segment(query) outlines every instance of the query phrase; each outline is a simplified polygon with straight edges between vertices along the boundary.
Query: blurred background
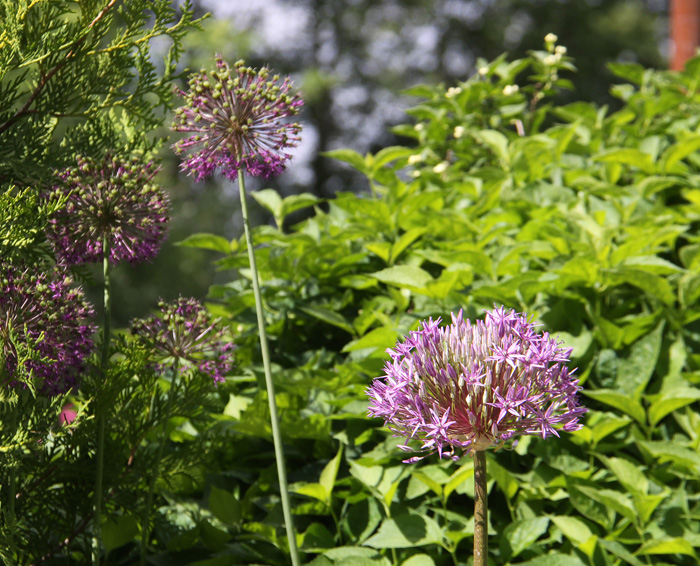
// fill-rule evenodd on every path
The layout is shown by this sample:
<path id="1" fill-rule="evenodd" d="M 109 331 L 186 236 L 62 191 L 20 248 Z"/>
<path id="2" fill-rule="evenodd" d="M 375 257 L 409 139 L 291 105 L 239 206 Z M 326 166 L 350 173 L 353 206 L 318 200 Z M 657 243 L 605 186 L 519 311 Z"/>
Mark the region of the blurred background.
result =
<path id="1" fill-rule="evenodd" d="M 266 65 L 283 75 L 290 75 L 304 98 L 302 142 L 284 175 L 264 184 L 249 182 L 248 189 L 271 187 L 283 194 L 308 192 L 327 199 L 341 191 L 364 192 L 366 182 L 347 166 L 322 156 L 324 151 L 348 147 L 362 153 L 405 142 L 390 132 L 393 125 L 409 121 L 404 111 L 418 101 L 401 92 L 420 83 L 442 83 L 449 86 L 474 74 L 478 58 L 490 60 L 505 52 L 514 59 L 533 49 L 542 49 L 545 34 L 555 33 L 579 70 L 567 77 L 575 84 L 575 91 L 561 94 L 563 101 L 586 100 L 615 108 L 616 101 L 608 94 L 614 79 L 605 66 L 610 61 L 636 62 L 646 67 L 667 68 L 669 48 L 668 0 L 193 0 L 199 15 L 211 13 L 200 32 L 189 35 L 187 49 L 180 62 L 182 69 L 211 68 L 216 52 L 232 63 L 241 57 L 252 66 Z M 159 180 L 172 199 L 170 237 L 154 263 L 132 267 L 126 264 L 114 270 L 114 303 L 121 309 L 114 313 L 116 327 L 125 327 L 134 316 L 141 316 L 156 306 L 158 298 L 173 299 L 181 295 L 205 299 L 210 284 L 235 278 L 234 272 L 218 272 L 212 263 L 220 254 L 176 246 L 177 242 L 196 232 L 212 232 L 233 239 L 242 234 L 238 188 L 222 177 L 196 184 L 178 171 L 178 160 L 169 148 L 176 138 L 165 128 L 161 134 L 170 137 L 162 153 L 163 167 Z M 251 219 L 255 225 L 272 221 L 250 198 Z M 88 290 L 96 302 L 102 290 L 96 286 Z"/>

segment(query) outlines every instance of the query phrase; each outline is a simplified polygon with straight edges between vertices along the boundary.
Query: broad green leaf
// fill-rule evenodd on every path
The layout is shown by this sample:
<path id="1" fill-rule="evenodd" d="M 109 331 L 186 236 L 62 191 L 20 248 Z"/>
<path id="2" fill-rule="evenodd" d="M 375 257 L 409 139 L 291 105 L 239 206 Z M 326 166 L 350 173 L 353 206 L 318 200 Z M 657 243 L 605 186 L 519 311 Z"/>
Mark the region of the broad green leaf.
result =
<path id="1" fill-rule="evenodd" d="M 694 471 L 696 473 L 700 473 L 700 455 L 695 451 L 672 442 L 654 441 L 636 441 L 639 446 L 649 451 L 652 456 L 659 459 L 661 463 L 670 461 Z"/>
<path id="2" fill-rule="evenodd" d="M 442 540 L 442 530 L 436 521 L 427 516 L 415 513 L 411 513 L 384 520 L 377 533 L 365 541 L 364 545 L 376 548 L 411 548 L 431 544 L 439 544 Z"/>
<path id="3" fill-rule="evenodd" d="M 664 322 L 661 322 L 653 331 L 637 341 L 631 346 L 629 356 L 625 359 L 619 359 L 617 385 L 620 389 L 638 401 L 652 376 L 658 360 L 663 336 Z"/>
<path id="4" fill-rule="evenodd" d="M 102 524 L 101 529 L 101 535 L 103 543 L 107 552 L 120 547 L 134 540 L 139 531 L 139 524 L 135 517 L 128 515 L 108 517 Z"/>
<path id="5" fill-rule="evenodd" d="M 521 552 L 529 547 L 541 536 L 547 531 L 549 524 L 549 518 L 545 517 L 538 517 L 533 519 L 528 519 L 516 520 L 505 528 L 500 538 L 500 544 L 501 548 L 506 555 L 511 558 L 518 556 Z"/>
<path id="6" fill-rule="evenodd" d="M 562 532 L 567 538 L 577 546 L 581 545 L 588 541 L 593 534 L 585 522 L 575 517 L 563 516 L 553 516 L 549 518 Z"/>
<path id="7" fill-rule="evenodd" d="M 362 173 L 369 174 L 369 169 L 365 159 L 360 154 L 353 150 L 347 149 L 340 149 L 336 150 L 328 151 L 322 153 L 323 156 L 338 160 L 347 163 L 357 170 Z"/>
<path id="8" fill-rule="evenodd" d="M 504 493 L 508 499 L 512 499 L 517 492 L 519 486 L 518 482 L 510 472 L 504 468 L 493 458 L 489 458 L 487 465 L 489 477 L 494 479 L 500 488 Z"/>
<path id="9" fill-rule="evenodd" d="M 273 189 L 263 189 L 258 191 L 254 191 L 251 193 L 253 197 L 258 203 L 266 209 L 277 219 L 282 216 L 282 199 L 277 191 Z"/>
<path id="10" fill-rule="evenodd" d="M 284 198 L 282 201 L 281 214 L 274 216 L 283 220 L 290 214 L 296 211 L 319 203 L 323 199 L 320 199 L 314 195 L 309 193 L 301 193 L 299 194 L 291 195 Z M 251 194 L 256 194 L 256 191 Z"/>
<path id="11" fill-rule="evenodd" d="M 321 307 L 312 305 L 300 305 L 299 309 L 305 313 L 317 319 L 342 329 L 350 334 L 354 334 L 354 329 L 350 323 L 341 315 L 335 311 Z"/>
<path id="12" fill-rule="evenodd" d="M 177 246 L 211 250 L 226 253 L 231 253 L 231 246 L 228 240 L 220 236 L 207 233 L 197 233 L 189 236 L 176 244 Z"/>
<path id="13" fill-rule="evenodd" d="M 242 515 L 241 505 L 233 494 L 212 485 L 209 497 L 209 509 L 216 518 L 226 525 L 235 525 L 240 522 Z"/>
<path id="14" fill-rule="evenodd" d="M 567 490 L 569 494 L 569 500 L 577 511 L 587 518 L 601 525 L 604 529 L 608 529 L 612 528 L 614 518 L 614 514 L 611 509 L 581 491 L 578 484 L 573 482 L 566 478 Z M 585 488 L 587 486 L 580 486 Z"/>
<path id="15" fill-rule="evenodd" d="M 327 501 L 330 505 L 330 499 L 335 483 L 341 460 L 343 449 L 343 445 L 341 444 L 335 457 L 331 460 L 328 463 L 324 468 L 321 474 L 319 482 L 324 488 L 328 494 Z"/>
<path id="16" fill-rule="evenodd" d="M 697 152 L 700 148 L 700 135 L 690 135 L 668 148 L 664 153 L 662 157 L 663 168 L 664 172 L 671 173 L 675 165 L 681 160 L 693 153 Z"/>
<path id="17" fill-rule="evenodd" d="M 474 133 L 474 137 L 491 148 L 499 159 L 505 164 L 509 164 L 508 141 L 507 136 L 496 130 L 481 130 Z"/>
<path id="18" fill-rule="evenodd" d="M 382 519 L 382 514 L 379 502 L 375 498 L 371 497 L 351 505 L 343 521 L 343 528 L 354 542 L 360 543 L 372 534 L 380 523 Z"/>
<path id="19" fill-rule="evenodd" d="M 415 554 L 407 560 L 402 563 L 402 566 L 435 566 L 435 563 L 431 556 L 424 554 Z"/>
<path id="20" fill-rule="evenodd" d="M 567 555 L 554 552 L 546 555 L 543 555 L 524 562 L 518 563 L 518 566 L 586 566 L 579 558 L 573 555 Z"/>
<path id="21" fill-rule="evenodd" d="M 301 542 L 300 547 L 305 550 L 323 550 L 331 548 L 335 545 L 334 538 L 330 531 L 323 525 L 319 523 L 312 523 L 301 536 Z"/>
<path id="22" fill-rule="evenodd" d="M 397 159 L 406 158 L 416 152 L 415 149 L 402 146 L 392 146 L 384 148 L 373 156 L 372 171 L 375 172 L 382 167 Z"/>
<path id="23" fill-rule="evenodd" d="M 319 483 L 310 483 L 298 482 L 290 486 L 290 491 L 311 497 L 324 503 L 328 503 L 330 498 L 330 493 L 325 487 Z"/>
<path id="24" fill-rule="evenodd" d="M 425 228 L 414 228 L 406 232 L 395 242 L 391 245 L 390 260 L 392 264 L 401 254 L 405 250 L 414 242 L 424 234 L 428 230 Z"/>
<path id="25" fill-rule="evenodd" d="M 583 394 L 602 403 L 613 407 L 630 416 L 640 424 L 644 425 L 645 421 L 645 411 L 639 402 L 629 395 L 619 391 L 608 389 L 601 389 L 597 390 L 584 390 Z"/>
<path id="26" fill-rule="evenodd" d="M 387 284 L 401 287 L 422 289 L 433 280 L 432 276 L 426 271 L 417 266 L 405 265 L 398 265 L 370 274 L 372 276 L 376 278 L 380 281 Z"/>
<path id="27" fill-rule="evenodd" d="M 627 283 L 638 288 L 651 297 L 655 298 L 668 306 L 672 305 L 675 301 L 676 296 L 669 282 L 664 278 L 640 269 L 621 266 L 613 269 L 603 270 L 604 280 L 607 285 L 615 286 Z"/>
<path id="28" fill-rule="evenodd" d="M 445 484 L 444 489 L 446 499 L 451 493 L 465 482 L 470 481 L 474 474 L 474 470 L 473 461 L 470 460 L 466 462 L 457 470 L 451 475 L 449 481 Z"/>
<path id="29" fill-rule="evenodd" d="M 666 416 L 680 408 L 700 400 L 700 390 L 682 387 L 663 394 L 652 403 L 648 410 L 649 420 L 652 425 L 656 425 Z"/>
<path id="30" fill-rule="evenodd" d="M 650 155 L 637 149 L 629 148 L 621 148 L 617 149 L 612 149 L 602 153 L 594 157 L 596 161 L 616 163 L 630 165 L 638 168 L 645 173 L 650 174 L 654 173 L 654 166 L 653 161 Z"/>
<path id="31" fill-rule="evenodd" d="M 622 458 L 601 456 L 601 459 L 610 470 L 616 477 L 619 482 L 629 491 L 634 494 L 644 495 L 648 493 L 649 487 L 649 481 L 639 468 L 639 465 Z"/>
<path id="32" fill-rule="evenodd" d="M 641 555 L 652 555 L 665 554 L 676 555 L 680 554 L 692 556 L 697 556 L 691 544 L 683 538 L 678 537 L 676 538 L 651 540 L 642 545 L 638 552 Z"/>
<path id="33" fill-rule="evenodd" d="M 337 563 L 343 560 L 351 558 L 365 558 L 370 559 L 380 557 L 379 553 L 374 549 L 358 546 L 342 546 L 329 549 L 322 554 Z"/>
<path id="34" fill-rule="evenodd" d="M 360 338 L 350 342 L 343 347 L 342 352 L 350 352 L 370 348 L 374 348 L 383 352 L 388 348 L 394 346 L 400 334 L 397 329 L 388 327 L 380 327 L 372 330 Z"/>
<path id="35" fill-rule="evenodd" d="M 576 485 L 577 489 L 585 495 L 611 509 L 618 513 L 632 522 L 634 522 L 636 517 L 636 511 L 633 504 L 628 497 L 619 492 L 608 489 L 602 489 L 594 488 L 582 485 Z"/>
<path id="36" fill-rule="evenodd" d="M 645 563 L 639 560 L 633 555 L 620 543 L 614 540 L 599 539 L 600 545 L 611 553 L 624 561 L 631 566 L 645 566 Z"/>

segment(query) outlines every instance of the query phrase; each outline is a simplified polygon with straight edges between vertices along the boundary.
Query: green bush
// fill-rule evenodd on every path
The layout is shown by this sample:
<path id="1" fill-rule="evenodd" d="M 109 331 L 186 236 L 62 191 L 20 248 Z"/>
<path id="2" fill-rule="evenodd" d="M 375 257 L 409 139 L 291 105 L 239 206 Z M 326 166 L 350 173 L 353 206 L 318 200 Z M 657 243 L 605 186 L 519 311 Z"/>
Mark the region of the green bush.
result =
<path id="1" fill-rule="evenodd" d="M 413 122 L 396 128 L 408 143 L 365 156 L 344 149 L 330 153 L 367 176 L 370 192 L 358 187 L 324 203 L 307 194 L 282 199 L 270 189 L 253 195 L 276 221 L 255 234 L 282 421 L 301 548 L 314 565 L 383 564 L 429 565 L 469 563 L 473 525 L 473 462 L 430 459 L 408 466 L 381 422 L 367 419 L 364 389 L 382 371 L 387 349 L 422 320 L 462 308 L 471 319 L 497 303 L 529 313 L 572 348 L 588 412 L 583 430 L 551 440 L 525 439 L 514 449 L 489 454 L 491 559 L 494 564 L 563 565 L 696 564 L 700 540 L 698 494 L 700 470 L 700 372 L 700 239 L 696 233 L 700 216 L 700 93 L 700 58 L 691 59 L 683 73 L 649 71 L 633 63 L 609 66 L 625 83 L 614 88 L 620 107 L 614 110 L 582 102 L 558 106 L 555 92 L 570 85 L 557 75 L 573 66 L 551 43 L 525 60 L 481 62 L 477 75 L 452 88 L 421 86 L 408 91 L 423 100 L 409 112 Z M 200 233 L 182 244 L 224 252 L 218 267 L 238 270 L 238 278 L 210 290 L 221 311 L 239 324 L 241 375 L 234 382 L 217 427 L 225 442 L 212 444 L 210 469 L 226 470 L 211 474 L 204 504 L 217 520 L 203 519 L 196 527 L 211 559 L 200 564 L 227 564 L 233 555 L 240 562 L 284 563 L 281 512 L 274 484 L 274 463 L 254 325 L 255 319 L 244 244 Z M 288 214 L 313 205 L 313 216 L 287 230 L 281 229 Z"/>

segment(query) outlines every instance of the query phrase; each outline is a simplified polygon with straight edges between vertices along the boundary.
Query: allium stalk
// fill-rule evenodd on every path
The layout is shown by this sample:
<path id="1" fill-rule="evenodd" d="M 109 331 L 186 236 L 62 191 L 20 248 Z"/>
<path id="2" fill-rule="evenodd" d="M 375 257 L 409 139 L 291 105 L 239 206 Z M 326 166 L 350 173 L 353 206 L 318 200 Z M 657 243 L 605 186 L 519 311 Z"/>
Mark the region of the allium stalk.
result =
<path id="1" fill-rule="evenodd" d="M 175 144 L 175 152 L 194 151 L 181 163 L 181 170 L 194 176 L 198 182 L 218 170 L 230 180 L 238 180 L 241 208 L 255 300 L 259 336 L 270 412 L 271 424 L 284 518 L 292 564 L 298 566 L 299 559 L 289 497 L 281 435 L 277 410 L 258 275 L 248 213 L 245 186 L 245 172 L 252 176 L 266 179 L 281 174 L 291 156 L 286 150 L 295 147 L 299 140 L 301 124 L 286 120 L 300 113 L 303 102 L 298 94 L 291 94 L 291 81 L 287 78 L 282 79 L 265 68 L 253 69 L 238 60 L 233 69 L 218 55 L 215 69 L 208 73 L 204 69 L 190 79 L 188 92 L 179 91 L 185 98 L 185 106 L 177 110 L 173 129 L 191 135 Z"/>
<path id="2" fill-rule="evenodd" d="M 81 290 L 73 286 L 72 279 L 59 268 L 50 269 L 10 264 L 0 259 L 0 361 L 4 367 L 0 372 L 7 380 L 3 385 L 20 387 L 30 380 L 39 393 L 50 396 L 58 395 L 79 387 L 86 365 L 86 360 L 93 349 L 93 336 L 96 328 L 90 321 L 95 311 L 85 300 Z"/>
<path id="3" fill-rule="evenodd" d="M 523 435 L 558 436 L 560 431 L 580 430 L 579 418 L 588 410 L 579 405 L 579 383 L 567 366 L 571 351 L 547 333 L 539 334 L 526 315 L 500 307 L 486 313 L 485 320 L 472 323 L 463 319 L 462 311 L 452 317 L 452 325 L 440 327 L 440 319 L 423 321 L 421 329 L 413 332 L 389 352 L 392 360 L 385 364 L 385 375 L 374 380 L 366 392 L 370 398 L 369 415 L 383 418 L 387 427 L 406 441 L 398 447 L 407 452 L 417 451 L 422 454 L 404 462 L 414 462 L 432 453 L 457 459 L 465 453 L 475 458 L 475 517 L 474 566 L 485 566 L 487 562 L 486 450 L 492 447 L 499 448 Z M 419 447 L 409 443 L 413 440 L 420 441 Z"/>
<path id="4" fill-rule="evenodd" d="M 105 238 L 109 245 L 108 259 L 113 265 L 123 261 L 136 263 L 153 258 L 157 253 L 165 237 L 168 220 L 168 199 L 166 194 L 152 181 L 159 168 L 152 162 L 143 163 L 138 156 L 124 159 L 107 155 L 102 161 L 96 161 L 83 157 L 77 157 L 77 165 L 66 169 L 59 174 L 60 181 L 48 195 L 49 199 L 59 198 L 64 195 L 68 196 L 67 204 L 52 216 L 47 234 L 53 245 L 57 258 L 67 265 L 79 265 L 102 261 Z"/>
<path id="5" fill-rule="evenodd" d="M 203 305 L 194 299 L 180 298 L 173 303 L 159 302 L 160 315 L 132 321 L 131 333 L 150 350 L 154 358 L 154 367 L 159 373 L 171 373 L 171 383 L 168 393 L 165 410 L 162 417 L 163 423 L 156 456 L 155 468 L 151 477 L 142 523 L 141 554 L 141 564 L 145 566 L 147 546 L 150 535 L 150 516 L 156 481 L 160 472 L 160 464 L 167 437 L 167 427 L 180 373 L 193 370 L 209 377 L 216 383 L 224 382 L 225 375 L 232 371 L 234 346 L 229 330 L 214 319 Z"/>

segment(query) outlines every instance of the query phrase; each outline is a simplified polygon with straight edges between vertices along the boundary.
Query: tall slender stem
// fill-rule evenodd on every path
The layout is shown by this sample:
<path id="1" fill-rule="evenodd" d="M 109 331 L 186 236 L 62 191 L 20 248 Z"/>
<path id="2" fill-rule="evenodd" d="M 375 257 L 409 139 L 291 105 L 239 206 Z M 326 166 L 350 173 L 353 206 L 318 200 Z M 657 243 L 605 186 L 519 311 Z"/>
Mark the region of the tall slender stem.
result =
<path id="1" fill-rule="evenodd" d="M 104 443 L 106 419 L 103 409 L 103 401 L 100 388 L 98 388 L 95 403 L 95 412 L 98 425 L 98 430 L 96 454 L 96 475 L 94 497 L 94 508 L 92 554 L 92 566 L 99 566 L 101 547 L 101 515 L 102 493 L 104 462 Z M 111 335 L 111 306 L 109 261 L 110 249 L 109 240 L 106 233 L 103 237 L 103 281 L 104 289 L 103 302 L 104 316 L 102 340 L 102 347 L 101 366 L 100 370 L 103 385 L 106 381 Z"/>
<path id="2" fill-rule="evenodd" d="M 165 412 L 163 416 L 163 425 L 157 452 L 154 470 L 150 481 L 146 504 L 142 521 L 142 535 L 140 549 L 140 562 L 141 566 L 145 566 L 146 562 L 146 554 L 148 542 L 150 535 L 150 518 L 156 482 L 160 473 L 160 464 L 165 444 L 168 436 L 167 429 L 168 423 L 177 385 L 177 380 L 179 372 L 178 358 L 176 360 L 173 366 L 173 374 L 166 404 Z"/>
<path id="3" fill-rule="evenodd" d="M 248 214 L 243 170 L 238 171 L 238 180 L 244 229 L 249 259 L 256 309 L 260 343 L 263 360 L 264 371 L 270 411 L 271 424 L 283 512 L 291 558 L 293 566 L 299 566 L 299 559 L 289 497 L 283 449 L 276 404 L 274 384 L 272 378 L 268 345 L 257 269 Z"/>
<path id="4" fill-rule="evenodd" d="M 487 566 L 488 560 L 488 512 L 487 489 L 486 462 L 486 452 L 483 450 L 474 452 L 475 509 L 474 514 L 475 523 L 474 528 L 474 549 L 473 553 L 474 561 L 474 566 Z"/>

